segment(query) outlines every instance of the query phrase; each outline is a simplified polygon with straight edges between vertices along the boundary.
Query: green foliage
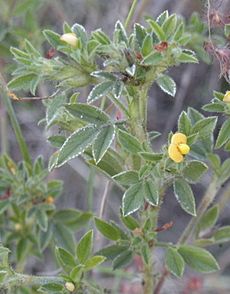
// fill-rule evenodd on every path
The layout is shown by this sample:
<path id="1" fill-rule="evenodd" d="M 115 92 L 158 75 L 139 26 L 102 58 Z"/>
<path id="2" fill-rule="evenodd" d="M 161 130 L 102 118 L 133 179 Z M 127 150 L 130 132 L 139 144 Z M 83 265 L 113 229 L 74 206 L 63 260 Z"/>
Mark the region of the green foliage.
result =
<path id="1" fill-rule="evenodd" d="M 199 272 L 207 273 L 215 271 L 219 269 L 218 263 L 216 261 L 212 255 L 206 250 L 193 246 L 184 245 L 179 247 L 178 251 L 179 253 L 183 258 L 186 264 L 188 265 L 195 270 Z"/>
<path id="2" fill-rule="evenodd" d="M 176 179 L 174 183 L 174 193 L 177 200 L 183 209 L 188 213 L 195 216 L 196 214 L 195 201 L 193 193 L 191 188 L 187 182 L 182 179 Z"/>
<path id="3" fill-rule="evenodd" d="M 197 14 L 193 14 L 187 23 L 175 14 L 170 15 L 166 10 L 156 20 L 151 17 L 146 18 L 147 28 L 137 23 L 129 33 L 121 22 L 117 21 L 111 38 L 100 29 L 88 33 L 81 24 L 74 24 L 71 28 L 66 22 L 63 27 L 64 34 L 75 34 L 77 41 L 76 46 L 62 40 L 61 35 L 48 29 L 43 32 L 45 38 L 56 51 L 56 58 L 47 59 L 26 39 L 23 48 L 10 47 L 17 66 L 13 73 L 13 78 L 8 84 L 9 90 L 29 90 L 33 96 L 41 82 L 53 82 L 56 91 L 43 103 L 46 109 L 45 129 L 49 135 L 48 140 L 56 150 L 49 160 L 49 171 L 67 163 L 80 155 L 85 162 L 104 174 L 123 191 L 119 219 L 125 228 L 120 227 L 120 223 L 103 220 L 90 212 L 73 209 L 57 209 L 53 201 L 61 194 L 62 184 L 59 180 L 47 180 L 48 172 L 41 156 L 32 164 L 26 161 L 16 164 L 7 154 L 0 157 L 0 231 L 3 245 L 9 247 L 13 253 L 11 261 L 20 265 L 25 263 L 28 256 L 32 255 L 42 258 L 44 250 L 55 250 L 56 258 L 61 270 L 59 277 L 34 279 L 33 285 L 41 286 L 39 291 L 45 293 L 105 293 L 104 289 L 88 281 L 88 272 L 96 268 L 107 259 L 111 261 L 113 270 L 119 269 L 131 263 L 136 255 L 140 257 L 144 265 L 144 288 L 154 279 L 152 251 L 155 246 L 166 247 L 165 261 L 168 270 L 177 277 L 183 277 L 185 264 L 199 272 L 206 273 L 217 271 L 219 267 L 214 257 L 203 247 L 230 241 L 229 226 L 214 228 L 220 213 L 219 204 L 209 207 L 221 185 L 229 179 L 230 171 L 230 158 L 221 161 L 214 148 L 230 150 L 229 105 L 222 92 L 214 92 L 214 99 L 202 108 L 206 111 L 223 114 L 225 118 L 215 141 L 214 134 L 218 116 L 206 116 L 191 107 L 181 113 L 178 119 L 178 132 L 182 134 L 182 142 L 174 142 L 175 137 L 170 133 L 168 142 L 156 150 L 155 139 L 160 135 L 157 131 L 147 132 L 147 110 L 149 89 L 155 81 L 165 93 L 174 97 L 176 93 L 176 84 L 168 74 L 170 68 L 185 63 L 197 63 L 196 51 L 198 57 L 207 61 L 203 47 L 207 29 Z M 184 211 L 192 216 L 191 221 L 176 245 L 159 241 L 158 233 L 170 228 L 171 222 L 158 228 L 158 214 L 165 199 L 166 190 L 172 185 L 176 200 Z M 190 184 L 198 183 L 208 170 L 212 171 L 212 182 L 213 187 L 201 202 L 201 206 L 196 210 L 195 198 Z M 5 284 L 20 280 L 21 276 L 9 266 L 8 256 L 9 248 L 0 247 L 0 280 Z M 104 237 L 112 242 L 93 255 L 94 233 L 92 229 L 86 231 L 76 244 L 75 233 L 88 225 L 92 217 L 97 231 Z M 21 15 L 26 7 L 32 8 L 36 1 L 24 1 L 15 7 L 14 13 Z M 90 87 L 88 96 L 78 102 L 79 90 L 83 87 Z M 179 160 L 175 160 L 170 154 L 169 147 L 179 154 Z M 229 29 L 226 24 L 224 33 L 228 36 Z M 9 221 L 5 222 L 4 217 L 10 215 Z"/>
<path id="4" fill-rule="evenodd" d="M 168 248 L 167 252 L 166 253 L 166 264 L 171 273 L 175 275 L 176 277 L 180 277 L 183 275 L 185 264 L 184 260 L 181 255 L 180 255 L 176 249 L 172 248 Z"/>

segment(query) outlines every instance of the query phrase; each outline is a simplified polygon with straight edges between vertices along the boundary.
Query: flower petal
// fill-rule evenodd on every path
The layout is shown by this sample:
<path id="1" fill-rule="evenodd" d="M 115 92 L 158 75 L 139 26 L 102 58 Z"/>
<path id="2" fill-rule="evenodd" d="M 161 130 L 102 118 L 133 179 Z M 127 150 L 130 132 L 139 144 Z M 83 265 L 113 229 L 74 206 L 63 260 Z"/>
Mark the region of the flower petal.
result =
<path id="1" fill-rule="evenodd" d="M 180 144 L 179 143 L 178 148 L 181 154 L 185 155 L 189 153 L 190 149 L 190 147 L 186 144 Z"/>
<path id="2" fill-rule="evenodd" d="M 176 133 L 172 136 L 171 141 L 171 143 L 174 144 L 178 145 L 179 144 L 186 144 L 187 142 L 187 138 L 185 134 L 181 133 Z"/>
<path id="3" fill-rule="evenodd" d="M 177 145 L 173 144 L 170 144 L 168 148 L 168 152 L 169 156 L 174 162 L 178 163 L 182 162 L 184 158 L 183 156 L 178 149 Z"/>

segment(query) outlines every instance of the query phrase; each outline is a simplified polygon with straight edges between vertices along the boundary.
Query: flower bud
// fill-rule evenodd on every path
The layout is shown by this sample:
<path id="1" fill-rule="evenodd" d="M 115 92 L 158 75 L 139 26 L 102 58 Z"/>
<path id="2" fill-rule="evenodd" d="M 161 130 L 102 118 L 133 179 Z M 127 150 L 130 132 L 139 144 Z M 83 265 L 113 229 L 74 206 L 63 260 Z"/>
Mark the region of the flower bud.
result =
<path id="1" fill-rule="evenodd" d="M 54 198 L 52 196 L 48 196 L 45 201 L 47 204 L 53 204 L 54 202 Z"/>
<path id="2" fill-rule="evenodd" d="M 226 92 L 223 99 L 224 102 L 230 103 L 230 91 L 226 91 Z"/>
<path id="3" fill-rule="evenodd" d="M 67 34 L 63 34 L 60 38 L 61 41 L 63 41 L 68 44 L 72 46 L 73 47 L 77 47 L 78 43 L 78 39 L 75 33 L 65 33 Z"/>
<path id="4" fill-rule="evenodd" d="M 65 287 L 69 292 L 73 292 L 75 289 L 75 285 L 71 282 L 67 282 L 65 283 Z"/>
<path id="5" fill-rule="evenodd" d="M 20 231 L 22 229 L 22 225 L 20 223 L 16 223 L 14 227 L 15 229 L 15 231 Z"/>

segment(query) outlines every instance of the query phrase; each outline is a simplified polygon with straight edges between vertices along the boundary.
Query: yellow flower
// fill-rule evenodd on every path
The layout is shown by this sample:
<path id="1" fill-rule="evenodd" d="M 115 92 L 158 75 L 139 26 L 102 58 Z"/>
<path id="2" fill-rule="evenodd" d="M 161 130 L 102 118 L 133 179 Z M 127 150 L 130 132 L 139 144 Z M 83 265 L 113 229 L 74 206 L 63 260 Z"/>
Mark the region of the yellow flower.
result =
<path id="1" fill-rule="evenodd" d="M 44 201 L 48 204 L 53 204 L 54 202 L 54 198 L 52 196 L 48 196 L 46 200 Z"/>
<path id="2" fill-rule="evenodd" d="M 224 96 L 223 101 L 229 103 L 230 101 L 230 91 L 226 91 L 225 95 Z"/>
<path id="3" fill-rule="evenodd" d="M 69 292 L 73 292 L 75 289 L 75 285 L 71 282 L 67 282 L 65 283 L 65 287 Z"/>
<path id="4" fill-rule="evenodd" d="M 63 34 L 60 38 L 60 40 L 64 41 L 65 42 L 73 47 L 77 47 L 78 43 L 78 39 L 75 33 L 65 33 L 67 34 Z"/>
<path id="5" fill-rule="evenodd" d="M 177 133 L 173 135 L 171 139 L 171 142 L 168 148 L 168 153 L 170 158 L 177 163 L 179 163 L 183 161 L 184 157 L 184 155 L 188 154 L 190 150 L 190 148 L 187 144 L 187 136 L 181 133 Z"/>

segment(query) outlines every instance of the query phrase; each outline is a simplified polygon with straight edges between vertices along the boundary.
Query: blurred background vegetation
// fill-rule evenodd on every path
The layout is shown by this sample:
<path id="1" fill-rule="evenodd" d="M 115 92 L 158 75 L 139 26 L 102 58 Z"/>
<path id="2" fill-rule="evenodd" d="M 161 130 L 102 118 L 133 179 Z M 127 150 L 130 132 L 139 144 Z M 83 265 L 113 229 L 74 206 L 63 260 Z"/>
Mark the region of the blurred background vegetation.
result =
<path id="1" fill-rule="evenodd" d="M 63 22 L 73 25 L 76 21 L 85 26 L 88 31 L 101 28 L 110 35 L 117 19 L 124 21 L 132 1 L 126 0 L 0 0 L 0 71 L 7 82 L 11 79 L 10 74 L 15 66 L 12 56 L 9 50 L 10 46 L 24 48 L 26 37 L 44 56 L 49 57 L 50 47 L 44 40 L 42 32 L 43 28 L 49 28 L 61 34 Z M 165 94 L 154 84 L 151 90 L 148 111 L 148 128 L 162 133 L 157 143 L 158 147 L 167 140 L 167 135 L 171 130 L 175 131 L 178 116 L 180 112 L 190 106 L 200 110 L 201 106 L 210 101 L 212 97 L 212 90 L 223 91 L 227 90 L 227 83 L 220 76 L 219 63 L 208 56 L 202 48 L 204 40 L 202 33 L 207 30 L 207 9 L 205 1 L 197 0 L 190 1 L 186 0 L 141 0 L 139 4 L 134 18 L 136 22 L 144 23 L 144 17 L 150 15 L 155 17 L 165 10 L 182 15 L 189 21 L 192 29 L 192 25 L 200 25 L 200 35 L 193 35 L 194 40 L 190 40 L 191 45 L 200 44 L 198 54 L 200 61 L 199 65 L 193 64 L 185 65 L 172 69 L 170 74 L 177 83 L 178 90 L 175 99 Z M 68 165 L 54 171 L 50 174 L 50 178 L 55 177 L 64 180 L 64 193 L 59 200 L 58 207 L 72 207 L 87 210 L 92 210 L 99 215 L 100 205 L 105 189 L 109 191 L 103 218 L 115 219 L 121 199 L 122 194 L 108 183 L 107 179 L 88 166 L 80 159 L 75 159 Z M 37 123 L 46 115 L 41 100 L 32 102 L 15 102 L 14 106 L 26 140 L 33 158 L 35 158 L 41 153 L 47 162 L 53 151 L 46 139 L 43 126 Z M 221 293 L 229 293 L 230 289 L 221 278 L 217 280 L 215 274 L 208 279 L 203 281 L 203 276 L 196 277 L 191 271 L 188 275 L 188 281 L 176 283 L 169 280 L 165 287 L 165 293 L 192 293 Z M 180 209 L 169 191 L 165 201 L 159 221 L 159 226 L 171 221 L 175 222 L 173 228 L 162 235 L 162 240 L 175 241 L 190 217 Z M 20 155 L 16 141 L 1 100 L 0 99 L 1 152 L 8 151 L 16 161 L 20 161 Z M 213 248 L 223 272 L 230 270 L 230 252 L 229 243 L 219 248 Z M 42 261 L 31 259 L 28 270 L 34 273 L 40 273 L 44 271 L 51 271 L 55 268 L 51 261 L 51 257 L 47 255 L 45 268 Z M 230 0 L 211 1 L 211 8 L 214 10 L 218 9 L 222 13 L 230 12 Z M 120 287 L 120 293 L 140 293 L 136 285 L 133 289 L 127 284 L 121 284 L 118 277 L 114 287 Z M 193 187 L 198 204 L 209 178 L 208 174 L 199 186 Z M 229 213 L 230 206 L 229 201 L 222 211 L 221 225 L 230 225 Z M 38 89 L 37 96 L 48 96 L 52 91 L 49 85 L 43 84 Z M 220 285 L 227 290 L 212 290 L 214 283 L 216 288 Z M 202 22 L 197 22 L 194 13 L 199 13 Z M 194 286 L 201 281 L 205 285 L 199 289 Z M 81 92 L 81 96 L 84 100 L 88 92 Z M 159 250 L 159 271 L 162 252 Z M 31 93 L 17 93 L 28 97 Z M 98 240 L 97 245 L 100 249 L 102 240 Z M 190 287 L 190 292 L 182 290 Z M 110 283 L 109 277 L 105 280 Z M 130 270 L 135 272 L 135 267 Z M 194 285 L 188 286 L 193 281 Z"/>

